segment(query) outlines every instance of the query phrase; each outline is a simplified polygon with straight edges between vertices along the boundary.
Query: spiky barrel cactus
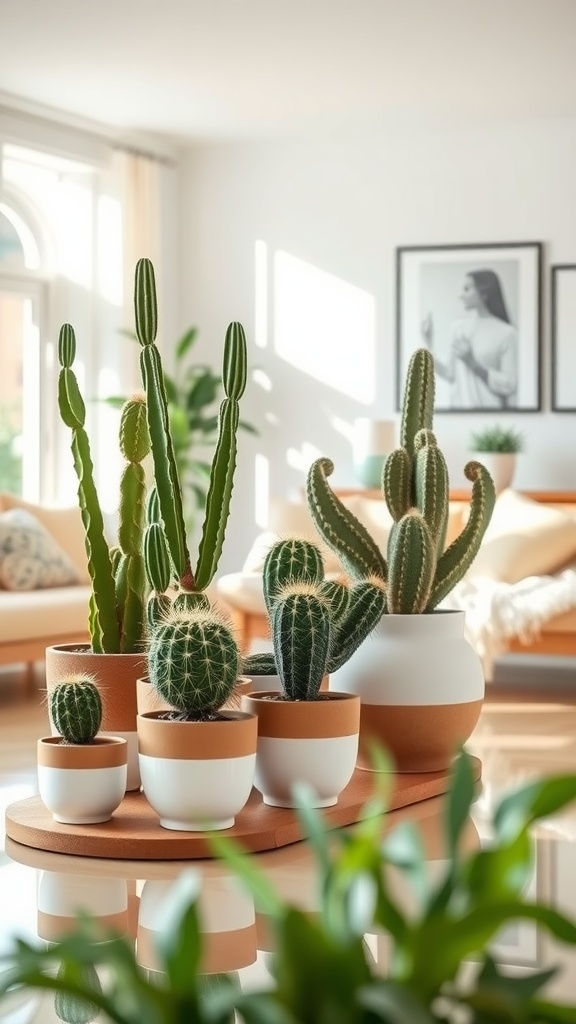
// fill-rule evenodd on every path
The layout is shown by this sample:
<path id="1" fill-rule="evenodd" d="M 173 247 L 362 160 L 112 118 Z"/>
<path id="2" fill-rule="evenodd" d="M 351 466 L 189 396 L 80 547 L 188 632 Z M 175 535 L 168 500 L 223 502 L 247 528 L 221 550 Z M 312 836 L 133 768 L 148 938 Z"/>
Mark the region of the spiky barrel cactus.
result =
<path id="1" fill-rule="evenodd" d="M 379 578 L 386 589 L 386 612 L 412 614 L 432 611 L 463 577 L 473 562 L 491 517 L 495 500 L 494 484 L 486 468 L 476 461 L 467 462 L 464 472 L 472 487 L 469 518 L 462 532 L 447 549 L 445 543 L 449 506 L 449 484 L 447 466 L 432 429 L 435 379 L 433 355 L 422 347 L 413 353 L 408 367 L 402 410 L 400 445 L 386 460 L 382 482 L 383 494 L 394 522 L 390 533 L 386 559 L 365 528 L 337 497 L 327 482 L 334 468 L 330 459 L 320 458 L 310 468 L 307 483 L 307 499 L 310 512 L 323 539 L 338 555 L 353 579 Z"/>
<path id="2" fill-rule="evenodd" d="M 240 653 L 231 629 L 211 611 L 198 609 L 190 611 L 172 610 L 166 620 L 155 628 L 149 641 L 148 654 L 148 670 L 150 682 L 167 703 L 175 709 L 183 720 L 196 720 L 213 716 L 224 704 L 233 692 L 239 672 Z"/>
<path id="3" fill-rule="evenodd" d="M 251 675 L 279 675 L 285 693 L 293 699 L 315 699 L 323 676 L 333 672 L 346 662 L 377 623 L 385 608 L 385 593 L 378 579 L 361 580 L 350 587 L 343 582 L 325 579 L 323 559 L 318 546 L 305 540 L 288 539 L 273 545 L 266 557 L 263 569 L 264 596 L 270 618 L 273 652 L 246 656 L 243 662 L 242 672 Z M 328 642 L 324 644 L 324 632 L 327 626 Z M 320 653 L 323 659 L 320 672 Z"/>
<path id="4" fill-rule="evenodd" d="M 140 259 L 136 267 L 135 286 L 136 332 L 141 345 L 140 359 L 142 378 L 145 390 L 155 479 L 161 520 L 180 593 L 178 605 L 192 607 L 198 604 L 195 595 L 203 593 L 213 578 L 221 555 L 230 504 L 236 461 L 236 437 L 239 420 L 239 401 L 246 386 L 247 360 L 245 333 L 240 323 L 230 323 L 226 333 L 222 376 L 225 394 L 219 410 L 218 437 L 211 467 L 204 522 L 196 566 L 193 571 L 187 543 L 181 486 L 169 426 L 168 406 L 160 353 L 155 342 L 157 327 L 157 302 L 153 264 L 148 259 Z"/>
<path id="5" fill-rule="evenodd" d="M 51 717 L 57 731 L 68 744 L 88 744 L 92 742 L 100 729 L 102 718 L 102 705 L 99 692 L 91 676 L 80 674 L 67 676 L 51 690 L 49 698 Z"/>

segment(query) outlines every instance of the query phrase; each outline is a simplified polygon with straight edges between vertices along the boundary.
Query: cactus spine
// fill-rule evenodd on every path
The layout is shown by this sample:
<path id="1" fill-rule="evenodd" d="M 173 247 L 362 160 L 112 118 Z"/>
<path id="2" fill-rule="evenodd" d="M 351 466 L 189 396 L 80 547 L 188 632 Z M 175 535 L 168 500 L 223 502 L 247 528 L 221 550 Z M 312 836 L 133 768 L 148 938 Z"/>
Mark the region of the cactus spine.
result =
<path id="1" fill-rule="evenodd" d="M 195 720 L 213 717 L 231 695 L 237 680 L 240 656 L 238 647 L 231 629 L 212 612 L 200 609 L 192 611 L 171 611 L 165 621 L 155 628 L 149 641 L 148 664 L 150 682 L 158 692 L 176 711 L 182 720 Z"/>
<path id="2" fill-rule="evenodd" d="M 338 581 L 325 580 L 322 555 L 317 545 L 303 540 L 287 539 L 274 545 L 267 554 L 263 569 L 264 596 L 270 619 L 273 653 L 249 655 L 243 660 L 242 671 L 250 675 L 279 675 L 284 692 L 290 699 L 301 700 L 315 699 L 324 675 L 335 671 L 347 661 L 380 619 L 385 607 L 385 593 L 378 578 L 363 580 L 350 587 Z"/>
<path id="3" fill-rule="evenodd" d="M 50 711 L 55 728 L 68 744 L 87 744 L 92 742 L 100 729 L 102 717 L 102 706 L 99 692 L 91 676 L 78 674 L 65 677 L 49 694 Z"/>
<path id="4" fill-rule="evenodd" d="M 432 429 L 435 385 L 433 355 L 422 347 L 413 353 L 408 368 L 403 401 L 399 446 L 386 460 L 382 479 L 383 495 L 394 522 L 390 533 L 386 560 L 365 529 L 331 490 L 327 480 L 334 468 L 330 459 L 320 458 L 310 467 L 307 483 L 308 506 L 319 532 L 330 548 L 336 552 L 354 579 L 378 577 L 386 590 L 386 612 L 412 614 L 432 611 L 464 576 L 475 557 L 491 517 L 495 499 L 494 483 L 485 467 L 474 461 L 467 463 L 464 473 L 472 483 L 470 517 L 462 532 L 446 550 L 445 543 L 449 506 L 449 484 L 447 466 Z"/>

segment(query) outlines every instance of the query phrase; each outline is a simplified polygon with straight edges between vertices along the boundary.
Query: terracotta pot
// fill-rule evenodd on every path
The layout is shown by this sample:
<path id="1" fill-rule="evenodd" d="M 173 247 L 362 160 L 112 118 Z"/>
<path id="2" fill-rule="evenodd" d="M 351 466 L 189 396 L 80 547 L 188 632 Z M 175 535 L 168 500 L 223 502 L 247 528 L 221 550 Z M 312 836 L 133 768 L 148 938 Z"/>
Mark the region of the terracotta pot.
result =
<path id="1" fill-rule="evenodd" d="M 334 805 L 342 791 L 351 780 L 357 759 L 360 712 L 360 699 L 351 694 L 327 692 L 322 699 L 311 701 L 294 701 L 278 700 L 276 691 L 264 691 L 243 696 L 242 708 L 258 716 L 258 744 L 254 785 L 262 794 L 264 803 L 273 806 L 294 807 L 293 786 L 301 781 L 309 784 L 316 793 L 315 806 L 325 807 Z"/>
<path id="2" fill-rule="evenodd" d="M 128 889 L 126 879 L 76 875 L 65 872 L 46 870 L 39 872 L 37 892 L 37 928 L 39 937 L 52 942 L 58 942 L 67 934 L 77 928 L 79 912 L 89 913 L 99 926 L 122 935 L 128 932 L 129 916 Z"/>
<path id="3" fill-rule="evenodd" d="M 425 614 L 403 615 L 384 615 L 375 629 L 344 666 L 331 676 L 330 687 L 357 694 L 361 699 L 360 749 L 358 767 L 372 769 L 369 744 L 375 741 L 388 749 L 399 772 L 426 772 L 443 771 L 448 768 L 459 746 L 469 738 L 479 717 L 484 697 L 485 685 L 481 660 L 464 636 L 464 612 L 447 610 Z"/>
<path id="4" fill-rule="evenodd" d="M 136 685 L 137 713 L 142 714 L 147 712 L 171 710 L 171 706 L 162 698 L 150 683 L 148 677 L 144 677 L 137 680 Z M 246 676 L 239 676 L 233 693 L 224 706 L 224 709 L 233 710 L 239 710 L 241 697 L 245 693 L 251 692 L 252 686 L 251 678 Z"/>
<path id="5" fill-rule="evenodd" d="M 88 646 L 70 644 L 53 646 L 46 649 L 46 680 L 48 693 L 67 675 L 81 673 L 87 673 L 92 676 L 101 696 L 103 712 L 101 734 L 124 736 L 128 745 L 128 760 L 127 791 L 140 789 L 136 721 L 137 713 L 136 680 L 146 673 L 146 657 L 142 654 L 93 654 Z M 56 732 L 50 719 L 52 734 Z"/>
<path id="6" fill-rule="evenodd" d="M 202 872 L 201 885 L 197 905 L 201 927 L 202 949 L 199 972 L 203 974 L 226 973 L 248 967 L 257 960 L 255 908 L 252 896 L 240 886 L 235 877 L 220 869 L 208 873 Z M 166 909 L 173 901 L 177 883 L 172 880 L 147 880 L 141 891 L 136 950 L 137 961 L 142 967 L 155 971 L 159 971 L 158 952 L 158 936 L 166 922 Z"/>
<path id="7" fill-rule="evenodd" d="M 161 826 L 170 829 L 189 831 L 204 831 L 230 828 L 249 798 L 253 782 L 256 757 L 257 721 L 253 715 L 231 710 L 221 712 L 223 719 L 211 722 L 163 721 L 161 712 L 148 712 L 137 717 L 140 769 L 143 789 L 149 803 L 159 816 Z"/>
<path id="8" fill-rule="evenodd" d="M 109 820 L 122 801 L 126 790 L 127 760 L 127 745 L 125 737 L 99 736 L 90 744 L 68 744 L 59 735 L 38 739 L 37 750 L 39 796 L 56 821 L 68 824 L 93 824 Z"/>

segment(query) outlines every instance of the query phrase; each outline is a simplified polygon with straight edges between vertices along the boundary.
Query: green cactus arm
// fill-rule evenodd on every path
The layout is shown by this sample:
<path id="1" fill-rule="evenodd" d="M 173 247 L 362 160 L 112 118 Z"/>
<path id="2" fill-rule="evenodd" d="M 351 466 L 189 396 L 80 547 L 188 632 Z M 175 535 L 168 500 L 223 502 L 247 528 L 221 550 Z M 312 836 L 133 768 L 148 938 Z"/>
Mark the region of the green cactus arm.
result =
<path id="1" fill-rule="evenodd" d="M 331 674 L 344 665 L 377 624 L 386 610 L 386 590 L 381 580 L 374 579 L 362 581 L 354 585 L 349 594 L 348 609 L 343 619 L 335 624 L 333 620 L 327 671 Z"/>
<path id="2" fill-rule="evenodd" d="M 323 558 L 318 546 L 311 542 L 297 538 L 287 538 L 274 544 L 267 553 L 264 561 L 262 573 L 264 599 L 269 615 L 277 595 L 287 583 L 296 580 L 309 583 L 318 583 L 323 580 L 324 572 Z"/>
<path id="3" fill-rule="evenodd" d="M 351 592 L 348 584 L 339 580 L 326 579 L 319 582 L 318 591 L 320 596 L 327 604 L 329 608 L 333 626 L 339 623 L 345 616 L 348 606 Z"/>
<path id="4" fill-rule="evenodd" d="M 307 479 L 307 500 L 310 513 L 320 534 L 330 548 L 336 553 L 351 576 L 355 578 L 364 578 L 374 575 L 386 580 L 387 567 L 385 559 L 365 527 L 356 518 L 338 499 L 328 484 L 327 479 L 335 469 L 332 461 L 326 458 L 319 458 L 311 465 Z"/>
<path id="5" fill-rule="evenodd" d="M 216 572 L 221 555 L 229 513 L 236 464 L 237 434 L 239 419 L 239 401 L 244 391 L 246 382 L 247 350 L 245 333 L 241 324 L 233 321 L 226 330 L 223 361 L 223 381 L 226 397 L 220 406 L 218 438 L 212 462 L 206 502 L 206 508 L 195 573 L 195 589 L 204 590 L 212 580 Z"/>
<path id="6" fill-rule="evenodd" d="M 241 674 L 252 676 L 269 675 L 277 675 L 277 668 L 273 653 L 269 652 L 260 652 L 244 656 L 242 660 L 241 665 Z"/>
<path id="7" fill-rule="evenodd" d="M 146 574 L 151 588 L 158 594 L 162 594 L 168 589 L 171 579 L 171 564 L 164 530 L 159 522 L 149 522 L 144 534 L 144 554 Z"/>
<path id="8" fill-rule="evenodd" d="M 161 623 L 165 621 L 173 603 L 167 594 L 161 594 L 151 593 L 148 597 L 146 605 L 146 619 L 149 632 L 154 631 Z"/>
<path id="9" fill-rule="evenodd" d="M 194 574 L 196 590 L 205 590 L 214 577 L 222 551 L 229 511 L 236 461 L 237 442 L 236 435 L 239 419 L 239 405 L 233 400 L 226 397 L 221 404 L 219 418 L 219 435 L 212 463 L 209 486 L 206 501 L 206 510 L 199 547 L 198 560 Z"/>
<path id="10" fill-rule="evenodd" d="M 432 354 L 427 348 L 418 348 L 412 354 L 408 367 L 404 392 L 400 431 L 400 445 L 411 455 L 413 454 L 416 435 L 421 428 L 432 429 L 433 419 L 435 383 L 434 370 L 434 359 Z"/>
<path id="11" fill-rule="evenodd" d="M 206 594 L 202 592 L 181 590 L 174 599 L 173 606 L 175 611 L 186 611 L 201 610 L 208 611 L 210 608 L 210 603 Z"/>
<path id="12" fill-rule="evenodd" d="M 308 585 L 287 586 L 274 605 L 271 620 L 272 639 L 276 664 L 282 688 L 287 698 L 291 700 L 313 700 L 317 698 L 323 678 L 326 672 L 330 639 L 330 613 L 324 602 L 311 592 Z"/>
<path id="13" fill-rule="evenodd" d="M 487 469 L 481 464 L 475 461 L 469 461 L 464 470 L 466 478 L 472 482 L 472 489 L 469 518 L 461 533 L 439 558 L 433 587 L 428 606 L 428 610 L 435 608 L 447 595 L 463 577 L 470 567 L 478 551 L 492 514 L 496 498 L 494 483 Z"/>
<path id="14" fill-rule="evenodd" d="M 421 512 L 432 534 L 436 547 L 437 556 L 441 554 L 444 548 L 449 512 L 449 489 L 448 468 L 443 454 L 437 445 L 435 435 L 430 430 L 420 430 L 415 438 L 416 454 L 414 468 L 414 476 L 416 505 Z"/>
<path id="15" fill-rule="evenodd" d="M 412 461 L 408 452 L 401 447 L 392 451 L 387 458 L 383 470 L 383 486 L 385 500 L 390 514 L 395 521 L 399 521 L 408 510 L 411 505 L 411 475 Z"/>
<path id="16" fill-rule="evenodd" d="M 140 259 L 136 265 L 134 297 L 136 332 L 141 345 L 140 360 L 141 372 L 146 398 L 147 417 L 157 494 L 171 557 L 178 577 L 182 579 L 190 573 L 190 559 L 186 541 L 186 531 L 181 488 L 169 425 L 168 406 L 160 354 L 155 343 L 157 327 L 157 304 L 153 264 L 147 259 Z"/>
<path id="17" fill-rule="evenodd" d="M 147 602 L 146 585 L 146 579 L 143 554 L 139 553 L 122 556 L 126 559 L 125 592 L 123 602 L 123 611 L 121 621 L 121 653 L 136 653 L 142 649 L 145 637 L 146 625 L 146 606 Z"/>
<path id="18" fill-rule="evenodd" d="M 388 552 L 387 608 L 389 614 L 414 614 L 422 612 L 426 609 L 432 588 L 436 563 L 435 545 L 430 531 L 421 513 L 415 508 L 409 510 L 399 523 L 394 524 L 390 534 Z"/>
<path id="19" fill-rule="evenodd" d="M 105 536 L 103 517 L 94 480 L 93 467 L 88 436 L 84 428 L 85 407 L 72 366 L 76 352 L 76 341 L 74 331 L 70 324 L 64 324 L 59 332 L 58 355 L 61 368 L 58 380 L 58 404 L 62 420 L 72 431 L 71 449 L 78 482 L 78 498 L 84 529 L 89 574 L 92 584 L 89 624 L 92 648 L 95 653 L 116 653 L 121 648 L 116 607 L 114 579 L 108 546 Z"/>

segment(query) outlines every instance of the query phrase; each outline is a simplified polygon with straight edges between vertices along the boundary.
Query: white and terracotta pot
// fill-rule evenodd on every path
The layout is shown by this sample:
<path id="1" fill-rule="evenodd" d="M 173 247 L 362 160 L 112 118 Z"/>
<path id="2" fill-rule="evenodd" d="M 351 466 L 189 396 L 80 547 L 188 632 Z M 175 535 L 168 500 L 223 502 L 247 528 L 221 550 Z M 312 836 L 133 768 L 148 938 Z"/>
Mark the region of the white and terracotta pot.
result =
<path id="1" fill-rule="evenodd" d="M 59 735 L 38 739 L 37 750 L 38 784 L 41 799 L 56 821 L 68 824 L 93 824 L 109 820 L 122 801 L 126 790 L 127 762 L 127 744 L 125 738 L 98 735 L 91 744 L 68 744 Z"/>
<path id="2" fill-rule="evenodd" d="M 197 906 L 201 928 L 202 944 L 201 958 L 198 970 L 202 974 L 229 973 L 249 966 L 257 960 L 256 923 L 255 907 L 252 896 L 241 887 L 237 879 L 224 871 L 216 862 L 207 872 L 202 868 L 202 877 Z M 158 935 L 166 925 L 166 908 L 172 901 L 176 883 L 172 880 L 147 880 L 142 889 L 140 900 L 136 949 L 136 958 L 141 967 L 158 972 L 161 966 L 158 959 Z"/>
<path id="3" fill-rule="evenodd" d="M 279 699 L 276 691 L 264 691 L 245 695 L 242 699 L 242 708 L 258 716 L 258 747 L 254 785 L 261 793 L 265 804 L 282 807 L 294 807 L 293 788 L 296 783 L 304 782 L 310 785 L 316 794 L 315 807 L 333 806 L 352 777 L 357 759 L 360 712 L 360 699 L 351 694 L 328 692 L 320 699 L 311 701 L 294 701 Z"/>
<path id="4" fill-rule="evenodd" d="M 37 892 L 37 929 L 39 937 L 52 942 L 58 942 L 67 934 L 76 929 L 78 924 L 78 913 L 88 913 L 102 929 L 124 935 L 128 932 L 129 918 L 128 885 L 125 879 L 94 876 L 76 875 L 66 872 L 44 870 L 39 873 Z"/>
<path id="5" fill-rule="evenodd" d="M 496 492 L 499 493 L 512 485 L 516 469 L 517 454 L 509 452 L 474 452 L 474 458 L 479 462 L 484 465 L 490 474 L 494 482 Z"/>
<path id="6" fill-rule="evenodd" d="M 376 741 L 388 749 L 399 772 L 430 772 L 447 770 L 459 746 L 469 738 L 479 717 L 484 697 L 485 683 L 480 658 L 464 636 L 464 611 L 439 610 L 429 614 L 384 615 L 374 630 L 343 667 L 331 676 L 330 685 L 339 690 L 357 694 L 361 699 L 361 713 L 359 767 L 371 769 L 369 742 Z"/>
<path id="7" fill-rule="evenodd" d="M 100 733 L 124 737 L 128 745 L 128 760 L 127 791 L 140 789 L 136 719 L 137 715 L 136 682 L 146 671 L 146 657 L 142 654 L 94 654 L 88 646 L 65 644 L 46 648 L 46 678 L 48 694 L 67 675 L 79 673 L 86 673 L 92 676 L 101 696 L 103 715 Z M 49 722 L 54 735 L 55 731 L 52 721 Z"/>
<path id="8" fill-rule="evenodd" d="M 161 826 L 170 829 L 188 831 L 220 830 L 230 828 L 249 798 L 253 783 L 256 757 L 257 722 L 254 716 L 242 711 L 220 711 L 221 719 L 214 721 L 197 722 L 172 720 L 161 717 L 165 712 L 147 712 L 137 717 L 140 767 L 143 789 L 149 803 L 159 816 Z"/>

